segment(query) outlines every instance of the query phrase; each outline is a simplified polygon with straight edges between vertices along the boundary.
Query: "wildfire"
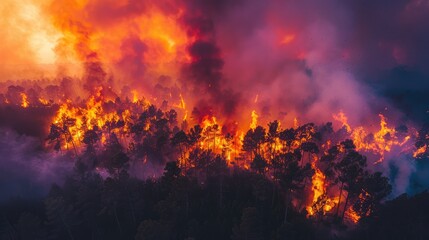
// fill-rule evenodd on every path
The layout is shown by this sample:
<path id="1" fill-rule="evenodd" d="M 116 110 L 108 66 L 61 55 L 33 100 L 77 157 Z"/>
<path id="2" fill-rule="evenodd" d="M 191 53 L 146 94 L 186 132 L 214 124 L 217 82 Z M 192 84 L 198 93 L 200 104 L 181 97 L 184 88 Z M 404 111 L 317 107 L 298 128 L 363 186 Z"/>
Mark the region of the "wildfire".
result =
<path id="1" fill-rule="evenodd" d="M 322 171 L 318 168 L 316 164 L 318 160 L 317 156 L 314 156 L 311 165 L 315 173 L 312 177 L 312 184 L 311 188 L 313 195 L 312 201 L 306 208 L 309 216 L 316 214 L 317 206 L 315 210 L 315 208 L 322 199 L 323 197 L 322 205 L 320 206 L 323 214 L 324 215 L 332 210 L 336 206 L 338 205 L 339 201 L 338 197 L 334 198 L 329 198 L 326 194 L 326 183 L 325 181 L 326 177 Z"/>
<path id="2" fill-rule="evenodd" d="M 383 161 L 385 157 L 385 153 L 391 151 L 393 147 L 398 146 L 402 146 L 408 142 L 411 136 L 407 135 L 401 139 L 397 136 L 397 132 L 394 128 L 390 128 L 384 115 L 379 114 L 380 120 L 380 129 L 373 134 L 368 133 L 362 125 L 353 129 L 348 123 L 348 119 L 344 113 L 340 112 L 339 114 L 333 115 L 334 119 L 342 123 L 342 126 L 346 129 L 354 143 L 358 151 L 363 151 L 372 152 L 380 156 L 379 160 L 375 162 L 375 164 L 379 163 Z"/>
<path id="3" fill-rule="evenodd" d="M 299 124 L 298 118 L 295 117 L 293 122 L 293 126 L 295 129 L 298 128 Z"/>
<path id="4" fill-rule="evenodd" d="M 427 146 L 425 145 L 419 148 L 413 153 L 413 157 L 416 158 L 420 156 L 422 154 L 426 153 L 427 151 Z"/>
<path id="5" fill-rule="evenodd" d="M 332 108 L 354 106 L 366 113 L 367 101 L 357 102 L 362 98 L 344 99 L 357 95 L 361 85 L 352 75 L 356 69 L 348 70 L 334 59 L 343 51 L 354 53 L 354 49 L 346 44 L 338 50 L 336 35 L 318 39 L 318 35 L 323 30 L 337 30 L 323 22 L 314 26 L 298 26 L 302 19 L 298 18 L 285 25 L 277 10 L 272 14 L 255 14 L 264 19 L 260 24 L 244 28 L 228 37 L 228 32 L 237 27 L 244 15 L 238 15 L 226 8 L 230 4 L 205 4 L 198 1 L 126 1 L 58 0 L 5 5 L 23 9 L 7 14 L 24 16 L 16 19 L 5 17 L 7 23 L 25 24 L 15 28 L 24 33 L 17 36 L 10 34 L 10 42 L 20 39 L 31 45 L 18 54 L 20 64 L 15 63 L 5 50 L 3 56 L 10 65 L 24 65 L 32 68 L 33 62 L 55 70 L 58 75 L 47 77 L 42 70 L 32 69 L 41 77 L 21 78 L 23 86 L 7 85 L 8 81 L 0 82 L 1 114 L 16 113 L 18 122 L 11 129 L 18 129 L 26 119 L 46 130 L 46 136 L 38 129 L 22 129 L 46 137 L 44 148 L 77 160 L 77 169 L 91 161 L 85 168 L 101 172 L 110 162 L 104 160 L 104 155 L 114 155 L 111 160 L 119 172 L 137 162 L 154 169 L 171 161 L 178 161 L 180 173 L 198 178 L 203 167 L 207 176 L 226 166 L 249 175 L 268 179 L 273 186 L 271 206 L 280 209 L 286 205 L 285 222 L 289 205 L 305 211 L 311 219 L 338 217 L 338 213 L 355 223 L 378 206 L 369 200 L 383 198 L 376 188 L 385 188 L 372 183 L 372 170 L 386 166 L 391 155 L 400 151 L 416 158 L 427 157 L 429 136 L 416 143 L 417 150 L 408 144 L 414 140 L 415 133 L 393 125 L 387 110 L 368 123 L 356 124 L 346 112 L 327 112 Z M 219 177 L 219 207 L 223 209 L 223 179 Z M 263 26 L 270 22 L 294 28 L 275 31 L 276 26 Z M 188 186 L 181 177 L 170 186 Z M 120 154 L 110 153 L 111 144 L 121 150 Z M 367 168 L 367 161 L 375 164 L 387 161 L 373 168 Z M 265 191 L 265 182 L 261 185 L 251 191 Z M 344 90 L 340 95 L 332 91 L 332 86 Z M 15 118 L 7 116 L 2 124 L 9 124 Z M 278 117 L 279 121 L 267 122 L 268 117 Z M 49 116 L 39 120 L 38 111 Z M 321 119 L 307 119 L 320 113 Z M 29 60 L 22 52 L 33 53 Z M 334 127 L 331 122 L 322 123 L 333 119 L 338 122 Z M 233 23 L 229 26 L 217 26 L 226 22 Z M 20 49 L 13 44 L 10 52 Z M 346 53 L 351 62 L 355 57 Z M 320 39 L 321 44 L 310 44 Z M 223 13 L 222 19 L 214 16 Z M 276 200 L 283 197 L 286 203 Z M 363 188 L 375 196 L 363 192 Z M 240 35 L 246 35 L 247 42 Z M 361 119 L 371 119 L 368 115 Z"/>
<path id="6" fill-rule="evenodd" d="M 29 106 L 29 102 L 26 94 L 25 93 L 21 93 L 21 96 L 22 100 L 21 105 L 23 108 L 27 108 Z"/>
<path id="7" fill-rule="evenodd" d="M 341 124 L 342 122 L 342 127 L 344 127 L 349 134 L 352 130 L 349 124 L 348 123 L 348 119 L 346 115 L 345 115 L 343 111 L 341 111 L 337 114 L 334 114 L 333 117 L 333 119 L 340 122 Z"/>
<path id="8" fill-rule="evenodd" d="M 333 198 L 329 198 L 327 199 L 323 209 L 325 213 L 327 212 L 331 212 L 334 208 L 334 207 L 338 206 L 339 202 L 339 198 L 337 197 Z"/>
<path id="9" fill-rule="evenodd" d="M 181 109 L 183 112 L 183 121 L 186 121 L 187 119 L 188 114 L 188 110 L 187 110 L 185 101 L 182 95 L 183 94 L 179 94 L 180 102 L 178 104 L 174 104 L 174 107 Z"/>
<path id="10" fill-rule="evenodd" d="M 76 106 L 69 100 L 65 103 L 61 105 L 52 123 L 62 129 L 67 129 L 64 133 L 66 140 L 63 146 L 64 147 L 68 148 L 68 143 L 72 143 L 75 147 L 80 145 L 83 140 L 84 134 L 87 130 L 93 130 L 100 131 L 101 135 L 101 142 L 104 143 L 110 133 L 123 134 L 129 131 L 127 124 L 131 122 L 131 109 L 126 109 L 120 113 L 116 111 L 106 111 L 104 106 L 105 102 L 102 100 L 96 100 L 96 97 L 92 96 L 86 102 L 83 106 Z M 139 101 L 131 103 L 135 106 L 142 106 L 135 108 L 140 112 L 148 106 L 146 105 L 140 105 Z M 116 127 L 121 121 L 125 124 L 121 130 Z"/>
<path id="11" fill-rule="evenodd" d="M 133 124 L 143 117 L 142 112 L 149 111 L 156 120 L 166 113 L 159 113 L 147 100 L 138 96 L 137 90 L 132 90 L 132 100 L 114 102 L 103 95 L 102 86 L 97 91 L 85 101 L 78 103 L 68 100 L 60 105 L 57 113 L 52 122 L 51 130 L 55 129 L 60 133 L 57 137 L 61 143 L 60 147 L 66 149 L 73 148 L 76 154 L 82 153 L 84 139 L 87 132 L 94 131 L 100 140 L 100 145 L 105 144 L 111 134 L 116 134 L 126 143 L 131 141 Z M 201 127 L 200 137 L 194 146 L 187 144 L 181 149 L 180 164 L 186 167 L 195 167 L 195 163 L 187 163 L 191 153 L 196 148 L 224 158 L 229 166 L 233 164 L 244 169 L 251 170 L 251 165 L 249 161 L 238 161 L 247 157 L 243 154 L 244 130 L 238 129 L 228 133 L 224 132 L 224 123 L 214 116 L 206 115 L 198 123 Z M 383 159 L 385 152 L 391 151 L 393 146 L 401 146 L 409 140 L 410 136 L 400 138 L 397 131 L 389 126 L 385 117 L 380 115 L 380 129 L 372 135 L 363 127 L 352 128 L 348 123 L 347 116 L 341 112 L 333 117 L 340 121 L 355 144 L 358 151 L 371 151 L 378 154 Z M 314 174 L 311 178 L 311 185 L 306 187 L 312 192 L 309 203 L 305 208 L 310 216 L 324 216 L 332 214 L 333 210 L 338 208 L 341 203 L 338 196 L 333 196 L 331 185 L 322 169 L 318 167 L 320 156 L 309 152 L 309 161 Z M 317 133 L 317 127 L 313 124 L 306 124 L 301 127 L 295 117 L 294 127 L 286 130 L 294 132 L 294 138 L 287 148 L 284 141 L 280 139 L 280 132 L 284 131 L 280 122 L 276 124 L 275 132 L 270 132 L 271 140 L 266 139 L 260 144 L 258 152 L 269 163 L 274 155 L 299 150 L 303 153 L 301 148 L 303 144 L 318 140 L 314 137 Z M 187 106 L 183 96 L 179 93 L 179 102 L 169 107 L 182 110 L 185 114 L 183 121 L 186 121 Z M 349 205 L 344 215 L 353 222 L 358 222 L 361 217 Z M 258 113 L 253 109 L 250 118 L 250 128 L 253 132 L 258 126 Z M 156 121 L 145 121 L 141 128 L 144 134 L 152 130 Z M 322 152 L 326 153 L 329 148 L 336 143 L 331 139 L 327 139 L 325 143 L 320 145 Z M 426 151 L 425 145 L 413 154 L 416 156 Z M 23 108 L 29 107 L 27 96 L 23 94 L 22 98 L 26 104 Z M 50 103 L 41 97 L 37 100 L 44 105 Z M 271 175 L 270 170 L 267 166 L 264 171 Z M 146 156 L 143 161 L 148 161 Z M 302 157 L 301 161 L 307 158 Z M 196 120 L 191 118 L 190 121 Z"/>
<path id="12" fill-rule="evenodd" d="M 315 168 L 315 164 L 313 162 L 312 166 L 315 171 L 315 173 L 312 178 L 312 186 L 311 188 L 313 192 L 313 198 L 311 204 L 306 208 L 309 214 L 310 215 L 314 215 L 313 204 L 314 204 L 318 201 L 320 196 L 322 196 L 325 192 L 325 185 L 324 187 L 325 181 L 325 176 L 316 166 Z"/>
<path id="13" fill-rule="evenodd" d="M 49 101 L 42 97 L 38 97 L 40 98 L 38 99 L 41 104 L 44 105 L 49 105 Z"/>
<path id="14" fill-rule="evenodd" d="M 251 129 L 255 129 L 257 127 L 258 121 L 258 117 L 259 117 L 254 109 L 251 113 L 251 122 L 250 127 Z"/>
<path id="15" fill-rule="evenodd" d="M 356 224 L 357 223 L 358 223 L 361 217 L 352 209 L 354 208 L 349 208 L 347 212 L 346 213 L 347 218 L 351 220 L 352 222 Z"/>
<path id="16" fill-rule="evenodd" d="M 133 103 L 137 103 L 139 101 L 138 92 L 136 90 L 132 90 L 131 92 L 133 96 L 133 100 L 132 101 Z"/>
<path id="17" fill-rule="evenodd" d="M 178 95 L 180 96 L 180 103 L 179 108 L 184 109 L 186 109 L 186 104 L 183 98 L 182 94 Z"/>

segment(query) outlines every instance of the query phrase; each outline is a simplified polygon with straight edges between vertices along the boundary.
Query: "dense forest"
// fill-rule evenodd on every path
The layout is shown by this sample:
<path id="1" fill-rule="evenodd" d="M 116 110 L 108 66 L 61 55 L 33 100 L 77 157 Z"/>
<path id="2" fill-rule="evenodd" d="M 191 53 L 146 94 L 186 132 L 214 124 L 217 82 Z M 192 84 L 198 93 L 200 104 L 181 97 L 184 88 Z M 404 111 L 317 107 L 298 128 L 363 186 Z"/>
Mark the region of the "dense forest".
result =
<path id="1" fill-rule="evenodd" d="M 206 239 L 257 240 L 261 239 L 320 240 L 428 240 L 429 234 L 429 0 L 329 1 L 305 0 L 0 0 L 0 235 L 0 240 L 106 240 L 115 239 L 192 240 Z"/>
<path id="2" fill-rule="evenodd" d="M 2 204 L 1 239 L 425 239 L 429 237 L 427 229 L 429 223 L 428 210 L 429 193 L 425 192 L 412 197 L 404 195 L 380 205 L 372 214 L 364 218 L 356 226 L 347 226 L 334 219 L 306 218 L 306 213 L 296 211 L 293 207 L 289 210 L 286 221 L 284 217 L 285 205 L 283 199 L 278 192 L 273 197 L 273 183 L 255 172 L 239 171 L 223 176 L 222 184 L 217 176 L 209 177 L 204 185 L 198 184 L 196 180 L 182 175 L 176 163 L 168 163 L 162 179 L 141 181 L 130 177 L 123 171 L 116 177 L 104 179 L 94 173 L 69 178 L 63 187 L 53 186 L 48 196 L 42 200 L 34 200 L 14 199 L 9 202 Z"/>
<path id="3" fill-rule="evenodd" d="M 425 239 L 429 237 L 428 227 L 429 193 L 423 192 L 411 197 L 403 195 L 388 201 L 392 188 L 387 177 L 380 172 L 373 171 L 366 156 L 361 154 L 353 140 L 348 139 L 346 126 L 335 132 L 331 122 L 320 126 L 309 123 L 282 130 L 278 121 L 271 122 L 265 127 L 253 124 L 236 144 L 237 137 L 232 136 L 214 120 L 203 119 L 201 123 L 189 128 L 184 120 L 179 128 L 176 110 L 162 110 L 152 105 L 145 105 L 139 102 L 117 100 L 101 103 L 102 109 L 112 109 L 118 117 L 96 122 L 86 121 L 79 125 L 80 119 L 88 118 L 91 108 L 81 110 L 78 114 L 69 109 L 60 113 L 52 124 L 45 146 L 75 162 L 74 170 L 62 185 L 53 185 L 47 196 L 42 199 L 32 199 L 14 198 L 1 204 L 0 234 L 2 239 Z M 137 161 L 146 166 L 147 173 L 145 178 L 137 177 L 130 173 Z M 415 148 L 427 147 L 426 128 L 422 128 L 415 140 Z M 150 176 L 150 168 L 159 165 L 164 169 L 160 176 Z M 395 132 L 406 134 L 407 128 L 401 125 Z M 426 151 L 421 151 L 416 158 L 427 159 Z M 76 136 L 81 129 L 85 134 Z M 396 137 L 387 134 L 383 138 Z M 93 120 L 102 119 L 97 115 Z"/>

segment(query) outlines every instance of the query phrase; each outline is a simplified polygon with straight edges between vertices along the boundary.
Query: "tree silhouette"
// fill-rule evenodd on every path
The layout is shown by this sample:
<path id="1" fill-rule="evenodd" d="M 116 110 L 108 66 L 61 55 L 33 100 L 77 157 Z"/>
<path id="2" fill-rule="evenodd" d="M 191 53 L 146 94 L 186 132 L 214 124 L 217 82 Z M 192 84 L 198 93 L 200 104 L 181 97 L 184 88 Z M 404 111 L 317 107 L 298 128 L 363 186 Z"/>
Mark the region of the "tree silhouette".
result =
<path id="1" fill-rule="evenodd" d="M 316 154 L 319 153 L 319 149 L 317 145 L 313 142 L 304 142 L 303 144 L 302 142 L 301 148 L 303 152 L 307 152 L 308 154 L 308 162 L 311 162 L 312 159 L 311 158 L 312 154 Z"/>
<path id="2" fill-rule="evenodd" d="M 280 131 L 279 137 L 285 144 L 285 149 L 287 146 L 287 152 L 290 152 L 291 150 L 292 143 L 296 140 L 296 131 L 292 128 L 288 129 L 287 129 L 281 132 Z"/>
<path id="3" fill-rule="evenodd" d="M 243 145 L 242 147 L 244 152 L 250 153 L 250 157 L 252 158 L 252 155 L 254 151 L 255 151 L 257 147 L 257 143 L 255 141 L 253 137 L 254 133 L 254 131 L 255 130 L 251 129 L 246 132 L 246 133 L 243 140 Z"/>
<path id="4" fill-rule="evenodd" d="M 362 185 L 363 179 L 366 173 L 364 169 L 366 166 L 367 159 L 363 156 L 354 150 L 347 153 L 337 165 L 335 166 L 339 173 L 338 177 L 338 181 L 342 184 L 347 192 L 347 194 L 341 219 L 343 219 L 348 205 L 349 199 L 352 197 L 357 197 L 362 189 Z"/>
<path id="5" fill-rule="evenodd" d="M 258 173 L 262 175 L 265 173 L 266 169 L 267 165 L 268 166 L 267 162 L 261 155 L 257 154 L 256 155 L 251 163 L 251 168 L 257 172 Z"/>
<path id="6" fill-rule="evenodd" d="M 280 124 L 276 119 L 275 121 L 268 123 L 268 132 L 266 138 L 267 143 L 269 144 L 269 156 L 270 160 L 272 160 L 274 156 L 274 154 L 276 142 L 279 137 L 279 132 Z"/>
<path id="7" fill-rule="evenodd" d="M 57 151 L 61 150 L 61 145 L 62 129 L 56 125 L 55 124 L 51 124 L 49 133 L 46 140 L 47 140 L 51 143 L 53 142 L 55 143 L 54 148 Z"/>
<path id="8" fill-rule="evenodd" d="M 195 146 L 201 138 L 202 137 L 201 135 L 203 130 L 200 125 L 195 125 L 194 127 L 190 129 L 188 135 L 189 145 L 191 146 Z"/>
<path id="9" fill-rule="evenodd" d="M 112 133 L 107 141 L 105 145 L 105 149 L 103 151 L 100 155 L 101 162 L 101 166 L 105 167 L 110 173 L 118 176 L 121 171 L 127 169 L 128 165 L 130 159 L 119 142 L 116 136 L 116 134 Z"/>
<path id="10" fill-rule="evenodd" d="M 388 178 L 384 177 L 381 172 L 375 172 L 377 173 L 369 174 L 363 181 L 362 187 L 362 191 L 359 197 L 353 206 L 354 211 L 358 213 L 359 216 L 364 217 L 368 216 L 377 212 L 381 204 L 381 201 L 391 193 L 392 187 L 389 183 Z"/>
<path id="11" fill-rule="evenodd" d="M 251 158 L 253 153 L 256 154 L 254 155 L 258 154 L 262 155 L 260 146 L 265 142 L 266 136 L 266 131 L 263 127 L 259 126 L 254 129 L 250 129 L 245 135 L 243 141 L 243 150 L 246 152 L 251 154 Z"/>
<path id="12" fill-rule="evenodd" d="M 178 165 L 177 162 L 173 161 L 174 162 L 167 162 L 165 167 L 164 170 L 163 178 L 169 181 L 170 181 L 179 177 L 181 173 L 181 170 Z"/>
<path id="13" fill-rule="evenodd" d="M 281 167 L 278 172 L 274 177 L 277 181 L 283 193 L 285 201 L 285 208 L 284 221 L 286 224 L 287 220 L 288 210 L 292 196 L 290 195 L 295 191 L 304 188 L 304 180 L 313 177 L 314 172 L 309 163 L 302 167 L 300 166 L 299 161 L 300 155 L 295 153 L 285 153 L 287 154 L 282 154 L 279 160 L 281 164 Z"/>
<path id="14" fill-rule="evenodd" d="M 343 164 L 352 164 L 344 161 L 345 156 L 351 153 L 355 153 L 355 146 L 352 140 L 346 139 L 338 144 L 333 146 L 329 148 L 327 152 L 321 157 L 319 166 L 322 166 L 323 171 L 328 181 L 331 185 L 335 185 L 340 183 L 340 188 L 337 207 L 335 213 L 336 216 L 338 216 L 343 195 L 344 185 L 346 182 L 344 173 L 343 171 L 349 166 Z M 366 163 L 362 163 L 362 167 L 366 166 Z"/>
<path id="15" fill-rule="evenodd" d="M 183 131 L 179 131 L 171 138 L 171 142 L 173 146 L 178 146 L 179 148 L 180 156 L 180 160 L 185 168 L 187 168 L 187 164 L 184 158 L 184 148 L 186 148 L 186 144 L 188 143 L 188 138 L 185 132 Z"/>

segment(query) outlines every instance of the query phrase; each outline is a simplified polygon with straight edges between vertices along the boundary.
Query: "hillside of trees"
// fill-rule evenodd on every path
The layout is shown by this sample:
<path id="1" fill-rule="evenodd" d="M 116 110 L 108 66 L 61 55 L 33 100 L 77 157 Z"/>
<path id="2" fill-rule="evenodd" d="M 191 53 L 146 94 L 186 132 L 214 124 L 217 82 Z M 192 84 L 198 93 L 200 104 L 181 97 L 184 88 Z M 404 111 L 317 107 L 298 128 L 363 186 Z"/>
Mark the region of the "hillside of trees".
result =
<path id="1" fill-rule="evenodd" d="M 131 121 L 118 120 L 104 123 L 103 128 L 94 127 L 85 130 L 80 144 L 74 141 L 71 129 L 76 125 L 76 119 L 68 118 L 51 125 L 47 142 L 54 150 L 68 154 L 75 163 L 74 171 L 61 186 L 55 184 L 44 199 L 12 199 L 0 205 L 0 239 L 235 239 L 428 239 L 429 215 L 429 195 L 427 191 L 411 197 L 403 195 L 386 202 L 392 188 L 387 177 L 368 169 L 368 159 L 358 151 L 353 141 L 345 138 L 344 130 L 334 131 L 330 123 L 320 126 L 310 123 L 293 128 L 281 129 L 277 121 L 270 122 L 267 129 L 259 125 L 250 129 L 244 134 L 240 153 L 233 157 L 229 156 L 234 145 L 233 138 L 216 124 L 203 127 L 199 125 L 177 127 L 177 114 L 174 110 L 164 111 L 150 106 Z M 135 161 L 146 161 L 163 166 L 164 171 L 160 177 L 136 178 L 129 173 Z M 314 175 L 323 175 L 323 192 L 312 202 Z M 418 137 L 416 147 L 428 146 L 424 137 Z M 325 145 L 328 140 L 339 144 Z M 350 219 L 350 211 L 358 218 Z M 420 132 L 420 136 L 426 133 L 424 127 Z M 425 159 L 424 151 L 419 157 Z"/>

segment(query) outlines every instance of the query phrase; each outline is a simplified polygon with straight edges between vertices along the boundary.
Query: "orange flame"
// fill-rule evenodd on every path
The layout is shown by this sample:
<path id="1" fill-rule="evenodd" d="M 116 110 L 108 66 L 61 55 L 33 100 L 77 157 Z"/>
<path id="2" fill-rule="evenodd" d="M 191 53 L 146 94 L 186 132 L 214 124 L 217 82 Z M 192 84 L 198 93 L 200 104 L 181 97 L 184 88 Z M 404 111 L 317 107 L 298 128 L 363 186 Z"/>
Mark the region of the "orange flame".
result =
<path id="1" fill-rule="evenodd" d="M 425 145 L 419 148 L 413 153 L 413 157 L 415 158 L 419 157 L 422 153 L 423 155 L 427 150 L 427 146 Z"/>
<path id="2" fill-rule="evenodd" d="M 251 120 L 252 118 L 250 126 L 251 129 L 255 129 L 257 127 L 258 123 L 258 117 L 259 117 L 254 109 L 251 113 Z"/>
<path id="3" fill-rule="evenodd" d="M 342 112 L 338 113 L 340 114 L 333 115 L 334 119 L 342 123 L 342 126 L 346 128 L 358 151 L 367 151 L 372 152 L 380 156 L 379 160 L 374 163 L 376 164 L 382 162 L 384 159 L 386 152 L 390 152 L 394 146 L 402 146 L 408 142 L 411 137 L 406 135 L 403 139 L 399 139 L 394 128 L 390 128 L 384 115 L 379 114 L 380 120 L 380 129 L 372 135 L 372 140 L 370 135 L 362 126 L 352 129 L 348 122 L 347 116 Z"/>
<path id="4" fill-rule="evenodd" d="M 22 99 L 21 105 L 23 108 L 27 108 L 29 106 L 29 102 L 27 98 L 27 95 L 25 93 L 21 93 L 20 95 Z"/>
<path id="5" fill-rule="evenodd" d="M 316 164 L 318 160 L 317 156 L 314 156 L 311 165 L 315 173 L 312 178 L 312 185 L 311 189 L 313 193 L 313 196 L 312 201 L 306 208 L 307 211 L 309 216 L 311 216 L 315 214 L 315 210 L 313 207 L 320 199 L 323 195 L 326 199 L 323 204 L 322 208 L 323 214 L 325 214 L 330 211 L 337 205 L 339 201 L 338 197 L 334 198 L 330 198 L 325 195 L 326 193 L 326 183 L 325 181 L 326 177 L 322 171 L 318 168 Z"/>
<path id="6" fill-rule="evenodd" d="M 349 134 L 352 131 L 350 125 L 348 123 L 348 119 L 346 115 L 345 116 L 344 112 L 340 111 L 338 114 L 334 114 L 333 116 L 334 120 L 338 121 L 342 123 L 342 127 L 344 127 Z"/>
<path id="7" fill-rule="evenodd" d="M 325 177 L 323 173 L 317 168 L 316 169 L 314 164 L 312 164 L 313 169 L 314 167 L 315 173 L 312 178 L 312 184 L 313 198 L 311 204 L 306 208 L 309 214 L 310 215 L 314 215 L 313 207 L 313 204 L 317 202 L 320 196 L 322 196 L 325 192 L 325 185 L 324 187 L 325 181 Z"/>
<path id="8" fill-rule="evenodd" d="M 351 220 L 354 224 L 358 223 L 361 217 L 354 211 L 352 207 L 351 207 L 347 210 L 346 214 L 347 218 Z"/>

